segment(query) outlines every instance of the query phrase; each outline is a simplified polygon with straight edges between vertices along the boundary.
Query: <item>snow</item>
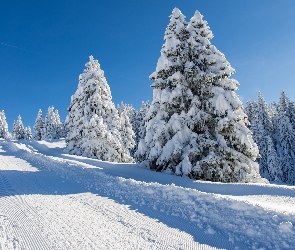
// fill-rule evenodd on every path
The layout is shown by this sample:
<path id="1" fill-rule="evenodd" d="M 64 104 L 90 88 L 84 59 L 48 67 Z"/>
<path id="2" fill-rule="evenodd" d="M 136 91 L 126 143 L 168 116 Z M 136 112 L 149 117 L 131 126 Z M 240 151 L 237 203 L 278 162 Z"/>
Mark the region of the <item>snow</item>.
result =
<path id="1" fill-rule="evenodd" d="M 196 181 L 183 177 L 151 171 L 140 165 L 134 164 L 107 162 L 64 153 L 65 144 L 64 140 L 40 141 L 10 141 L 1 139 L 0 144 L 0 249 L 147 249 L 295 249 L 295 186 L 268 184 L 231 184 Z"/>

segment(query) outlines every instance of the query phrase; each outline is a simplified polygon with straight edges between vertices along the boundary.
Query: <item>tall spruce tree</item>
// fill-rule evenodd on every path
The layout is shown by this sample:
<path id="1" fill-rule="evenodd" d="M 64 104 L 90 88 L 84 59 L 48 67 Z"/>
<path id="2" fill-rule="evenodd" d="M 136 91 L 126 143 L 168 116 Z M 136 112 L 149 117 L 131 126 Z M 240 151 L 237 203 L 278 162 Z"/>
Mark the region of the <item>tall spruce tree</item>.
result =
<path id="1" fill-rule="evenodd" d="M 291 123 L 289 113 L 289 99 L 284 91 L 282 91 L 280 97 L 278 108 L 277 130 L 278 138 L 278 152 L 281 168 L 282 166 L 283 181 L 290 184 L 295 184 L 295 143 L 294 145 L 295 137 L 295 132 Z"/>
<path id="2" fill-rule="evenodd" d="M 295 130 L 295 102 L 293 102 L 289 101 L 289 115 L 290 121 L 294 130 Z"/>
<path id="3" fill-rule="evenodd" d="M 252 138 L 251 133 L 246 126 L 247 118 L 242 109 L 242 104 L 235 92 L 238 85 L 237 81 L 228 77 L 235 72 L 221 52 L 211 45 L 210 40 L 213 36 L 206 22 L 202 19 L 202 15 L 197 11 L 187 26 L 185 18 L 178 9 L 174 9 L 168 26 L 165 33 L 165 43 L 162 48 L 156 71 L 149 77 L 156 82 L 152 83 L 153 91 L 153 101 L 146 118 L 147 131 L 145 139 L 140 142 L 137 156 L 150 168 L 159 171 L 167 171 L 197 179 L 228 182 L 249 182 L 262 181 L 259 174 L 258 164 L 254 162 L 258 155 L 258 149 Z"/>
<path id="4" fill-rule="evenodd" d="M 0 138 L 5 138 L 5 139 L 9 137 L 8 126 L 6 119 L 5 113 L 3 109 L 0 113 Z"/>
<path id="5" fill-rule="evenodd" d="M 34 127 L 32 128 L 34 129 L 33 138 L 35 140 L 41 140 L 43 136 L 44 130 L 44 124 L 45 122 L 42 114 L 42 110 L 40 109 L 39 109 L 35 123 Z"/>
<path id="6" fill-rule="evenodd" d="M 122 144 L 122 137 L 120 133 L 121 120 L 112 100 L 110 88 L 105 78 L 104 73 L 100 68 L 100 65 L 97 60 L 94 60 L 93 56 L 90 56 L 90 61 L 86 64 L 86 68 L 83 73 L 79 76 L 79 81 L 78 88 L 75 94 L 72 96 L 70 105 L 68 109 L 69 113 L 66 120 L 68 131 L 66 139 L 68 153 L 72 154 L 81 155 L 98 159 L 116 162 L 132 162 L 133 160 L 130 156 L 128 150 L 126 151 Z"/>
<path id="7" fill-rule="evenodd" d="M 252 130 L 254 134 L 253 137 L 258 146 L 261 157 L 257 160 L 259 164 L 260 168 L 260 172 L 261 176 L 269 180 L 274 181 L 278 181 L 280 177 L 279 173 L 281 172 L 279 163 L 277 159 L 276 151 L 274 149 L 274 144 L 273 137 L 274 131 L 272 122 L 271 111 L 264 99 L 261 93 L 259 91 L 258 95 L 258 99 L 254 110 L 251 111 L 254 112 L 250 115 L 253 117 L 251 122 L 252 124 Z"/>
<path id="8" fill-rule="evenodd" d="M 187 24 L 185 20 L 185 16 L 175 7 L 170 18 L 170 22 L 166 29 L 164 38 L 165 42 L 162 48 L 160 57 L 157 64 L 156 71 L 149 77 L 156 81 L 152 84 L 153 90 L 153 101 L 146 117 L 146 134 L 145 139 L 140 141 L 136 155 L 138 161 L 145 162 L 148 167 L 160 171 L 170 169 L 176 172 L 175 168 L 181 159 L 181 148 L 184 144 L 180 141 L 177 145 L 180 150 L 170 150 L 170 148 L 164 149 L 165 145 L 170 142 L 173 136 L 179 131 L 179 136 L 184 128 L 180 127 L 179 116 L 180 111 L 183 107 L 183 97 L 190 92 L 185 86 L 185 81 L 183 71 L 185 61 L 186 41 L 188 37 L 188 33 L 186 29 Z M 169 158 L 164 162 L 166 157 L 165 152 Z M 171 119 L 173 114 L 174 120 Z M 171 157 L 168 156 L 170 152 Z"/>

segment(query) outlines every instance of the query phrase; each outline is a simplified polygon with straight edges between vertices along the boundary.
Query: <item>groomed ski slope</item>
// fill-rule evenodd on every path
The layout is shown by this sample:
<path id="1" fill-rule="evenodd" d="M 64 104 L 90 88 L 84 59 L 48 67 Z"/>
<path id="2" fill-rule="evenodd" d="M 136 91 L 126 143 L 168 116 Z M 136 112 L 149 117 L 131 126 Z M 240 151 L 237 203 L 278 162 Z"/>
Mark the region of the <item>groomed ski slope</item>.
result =
<path id="1" fill-rule="evenodd" d="M 10 141 L 0 140 L 0 249 L 134 249 L 295 249 L 295 187 L 270 184 L 228 184 L 201 182 L 171 175 L 153 172 L 137 164 L 117 164 L 65 154 L 63 150 L 65 145 L 63 139 L 50 142 Z"/>

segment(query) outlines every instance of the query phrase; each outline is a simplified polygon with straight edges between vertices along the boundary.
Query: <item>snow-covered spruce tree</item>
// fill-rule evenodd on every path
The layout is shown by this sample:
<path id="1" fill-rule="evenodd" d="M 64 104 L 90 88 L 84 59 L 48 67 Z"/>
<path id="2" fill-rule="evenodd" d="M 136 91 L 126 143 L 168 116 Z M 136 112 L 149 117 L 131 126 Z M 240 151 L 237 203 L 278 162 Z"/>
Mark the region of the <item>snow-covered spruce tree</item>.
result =
<path id="1" fill-rule="evenodd" d="M 5 113 L 3 109 L 0 113 L 0 138 L 8 138 L 9 134 L 8 129 L 8 125 L 6 119 Z"/>
<path id="2" fill-rule="evenodd" d="M 249 123 L 248 122 L 248 126 L 251 130 L 253 132 L 251 128 L 252 126 L 252 122 L 254 119 L 256 115 L 257 109 L 257 102 L 255 101 L 247 101 L 246 106 L 244 109 L 244 112 L 247 114 Z"/>
<path id="3" fill-rule="evenodd" d="M 35 140 L 41 140 L 43 136 L 44 130 L 44 124 L 45 122 L 42 114 L 42 110 L 40 109 L 39 109 L 35 123 L 34 127 L 32 128 L 34 129 L 33 138 Z"/>
<path id="4" fill-rule="evenodd" d="M 25 129 L 22 122 L 21 116 L 19 115 L 17 120 L 14 122 L 12 132 L 12 138 L 18 140 L 22 140 L 26 138 Z"/>
<path id="5" fill-rule="evenodd" d="M 289 115 L 289 100 L 285 92 L 282 90 L 280 97 L 278 108 L 277 130 L 278 138 L 277 152 L 279 157 L 280 164 L 282 168 L 282 172 L 283 176 L 282 178 L 283 182 L 295 185 L 295 143 L 294 145 L 295 137 L 295 132 L 291 123 Z"/>
<path id="6" fill-rule="evenodd" d="M 269 107 L 265 101 L 261 93 L 259 91 L 257 102 L 252 102 L 252 104 L 247 103 L 246 112 L 249 116 L 251 125 L 251 130 L 253 134 L 254 141 L 257 143 L 261 157 L 257 159 L 258 164 L 259 162 L 261 176 L 269 180 L 274 181 L 280 181 L 281 176 L 280 175 L 281 171 L 281 167 L 278 163 L 273 138 L 274 130 L 273 128 L 271 111 Z"/>
<path id="7" fill-rule="evenodd" d="M 56 139 L 58 139 L 62 137 L 63 137 L 63 130 L 62 132 L 63 127 L 62 122 L 60 120 L 60 116 L 57 109 L 56 109 L 54 113 L 54 119 L 56 131 Z"/>
<path id="8" fill-rule="evenodd" d="M 294 130 L 295 130 L 295 102 L 293 102 L 289 101 L 289 115 L 290 121 Z"/>
<path id="9" fill-rule="evenodd" d="M 58 139 L 60 138 L 61 128 L 61 124 L 59 115 L 57 110 L 56 109 L 55 111 L 53 106 L 51 107 L 49 107 L 46 115 L 45 120 L 42 138 L 44 140 L 49 139 L 47 140 Z"/>
<path id="10" fill-rule="evenodd" d="M 94 60 L 93 56 L 90 56 L 90 61 L 86 64 L 86 68 L 83 73 L 79 76 L 79 82 L 77 91 L 71 98 L 71 102 L 68 110 L 69 113 L 66 119 L 66 123 L 68 128 L 68 133 L 66 139 L 67 149 L 70 154 L 82 155 L 85 156 L 113 162 L 132 162 L 133 160 L 130 156 L 128 151 L 125 151 L 122 142 L 122 137 L 120 133 L 121 120 L 112 100 L 110 88 L 104 76 L 104 72 L 100 69 L 100 65 L 97 60 Z"/>
<path id="11" fill-rule="evenodd" d="M 136 120 L 135 126 L 136 124 L 136 129 L 134 129 L 135 135 L 135 141 L 134 154 L 134 158 L 136 162 L 140 162 L 140 159 L 138 159 L 138 155 L 136 153 L 138 149 L 139 142 L 144 139 L 146 135 L 146 131 L 145 118 L 147 114 L 150 107 L 150 102 L 148 101 L 142 101 L 142 104 L 140 109 L 137 113 Z"/>
<path id="12" fill-rule="evenodd" d="M 120 116 L 122 112 L 125 111 L 128 116 L 131 122 L 131 117 L 132 119 L 135 115 L 136 117 L 136 110 L 131 104 L 127 104 L 123 102 L 120 103 L 122 104 L 118 104 L 117 107 L 117 109 Z"/>
<path id="13" fill-rule="evenodd" d="M 129 127 L 128 121 L 126 121 L 125 116 L 127 115 L 132 131 L 130 131 L 132 134 L 132 138 L 134 146 L 131 149 L 129 146 L 129 152 L 131 157 L 134 157 L 134 153 L 136 152 L 135 147 L 137 146 L 136 141 L 137 143 L 137 137 L 139 125 L 138 118 L 138 112 L 132 105 L 121 102 L 121 104 L 117 105 L 117 109 L 121 118 L 122 121 L 121 122 L 122 124 L 126 123 L 126 126 Z M 122 128 L 121 129 L 122 138 L 123 142 L 125 140 L 124 137 L 125 132 L 123 131 L 126 129 Z M 124 115 L 123 113 L 124 111 Z"/>
<path id="14" fill-rule="evenodd" d="M 25 128 L 25 139 L 27 140 L 31 140 L 33 136 L 32 135 L 31 129 L 29 125 L 28 127 Z"/>
<path id="15" fill-rule="evenodd" d="M 61 128 L 60 134 L 60 138 L 66 138 L 68 131 L 68 130 L 67 126 L 66 121 L 65 121 L 61 122 L 61 124 L 60 128 Z"/>
<path id="16" fill-rule="evenodd" d="M 179 9 L 175 8 L 170 17 L 170 22 L 166 29 L 164 39 L 166 43 L 162 46 L 161 55 L 158 61 L 156 71 L 149 78 L 157 80 L 152 84 L 153 90 L 153 100 L 146 117 L 146 135 L 144 139 L 140 141 L 136 155 L 139 162 L 144 162 L 150 168 L 158 171 L 162 171 L 168 168 L 174 171 L 182 156 L 181 148 L 183 147 L 182 142 L 177 143 L 178 151 L 168 148 L 164 148 L 166 144 L 170 142 L 173 136 L 181 129 L 180 123 L 178 120 L 180 111 L 183 107 L 183 97 L 186 93 L 190 94 L 188 89 L 185 85 L 184 72 L 184 66 L 187 46 L 186 41 L 188 38 L 188 33 L 186 29 L 187 24 L 185 20 L 185 16 L 181 13 Z M 166 164 L 162 162 L 162 157 L 165 153 L 171 155 Z"/>
<path id="17" fill-rule="evenodd" d="M 266 153 L 267 157 L 266 159 L 267 169 L 269 177 L 268 180 L 278 182 L 282 182 L 282 175 L 283 177 L 281 166 L 279 161 L 277 157 L 277 153 L 272 139 L 270 136 L 266 136 L 265 140 L 266 142 Z"/>
<path id="18" fill-rule="evenodd" d="M 136 160 L 137 160 L 135 154 L 137 150 L 138 146 L 140 140 L 145 138 L 146 132 L 145 121 L 144 119 L 147 113 L 150 106 L 150 105 L 149 101 L 142 101 L 142 104 L 140 110 L 137 110 L 131 105 L 126 104 L 122 103 L 119 105 L 118 104 L 117 108 L 120 115 L 125 109 L 128 116 L 133 129 L 134 135 L 135 146 L 128 151 L 130 151 L 130 155 Z"/>
<path id="19" fill-rule="evenodd" d="M 122 140 L 122 149 L 124 150 L 124 154 L 129 154 L 126 152 L 130 149 L 134 148 L 135 144 L 134 138 L 135 136 L 132 126 L 130 122 L 129 117 L 127 113 L 128 112 L 127 109 L 125 109 L 121 112 L 120 117 L 121 121 L 120 128 L 120 132 Z"/>
<path id="20" fill-rule="evenodd" d="M 239 82 L 228 77 L 235 71 L 226 60 L 223 54 L 210 44 L 210 40 L 213 36 L 206 22 L 202 20 L 202 15 L 197 11 L 187 26 L 185 18 L 178 9 L 174 9 L 168 26 L 165 33 L 165 43 L 162 48 L 156 71 L 149 77 L 156 82 L 152 83 L 153 90 L 153 101 L 146 118 L 147 131 L 145 139 L 140 142 L 137 155 L 149 168 L 159 171 L 167 171 L 197 179 L 227 182 L 249 182 L 262 181 L 259 173 L 258 164 L 254 161 L 259 154 L 258 149 L 252 138 L 250 130 L 246 127 L 247 117 L 242 109 L 242 104 L 235 92 Z"/>
<path id="21" fill-rule="evenodd" d="M 151 105 L 149 101 L 143 102 L 145 101 L 143 101 L 140 109 L 138 115 L 139 126 L 138 137 L 139 140 L 144 139 L 146 135 L 145 117 L 146 117 L 148 112 Z"/>

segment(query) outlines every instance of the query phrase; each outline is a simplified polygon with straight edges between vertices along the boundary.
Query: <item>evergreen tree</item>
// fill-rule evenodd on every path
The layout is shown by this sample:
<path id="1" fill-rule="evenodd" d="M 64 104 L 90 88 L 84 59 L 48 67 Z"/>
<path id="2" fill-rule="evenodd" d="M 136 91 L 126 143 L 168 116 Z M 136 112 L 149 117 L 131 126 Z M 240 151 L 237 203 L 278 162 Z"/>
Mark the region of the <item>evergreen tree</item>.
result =
<path id="1" fill-rule="evenodd" d="M 153 101 L 146 118 L 147 132 L 144 140 L 140 142 L 137 155 L 149 168 L 159 171 L 167 171 L 197 179 L 228 182 L 245 182 L 260 181 L 258 165 L 255 160 L 258 155 L 258 149 L 252 138 L 251 133 L 247 127 L 247 117 L 242 109 L 242 104 L 235 92 L 239 83 L 235 80 L 227 78 L 235 72 L 221 52 L 211 45 L 210 40 L 213 36 L 206 22 L 202 20 L 202 15 L 197 11 L 187 26 L 185 18 L 178 9 L 174 9 L 168 26 L 165 33 L 165 43 L 162 48 L 156 71 L 149 77 L 156 82 L 152 83 L 153 91 Z"/>
<path id="2" fill-rule="evenodd" d="M 54 109 L 53 105 L 52 107 L 49 107 L 46 115 L 45 120 L 42 138 L 43 140 L 50 139 L 48 140 L 56 139 L 60 139 L 61 127 L 60 117 L 58 113 L 58 110 L 54 110 Z"/>
<path id="3" fill-rule="evenodd" d="M 145 118 L 147 114 L 150 107 L 150 103 L 149 101 L 145 102 L 143 101 L 140 109 L 138 115 L 138 142 L 142 139 L 144 139 L 146 135 L 146 134 Z"/>
<path id="4" fill-rule="evenodd" d="M 273 134 L 274 132 L 271 115 L 271 111 L 264 99 L 260 91 L 258 95 L 258 100 L 256 106 L 256 110 L 252 114 L 253 118 L 252 125 L 253 123 L 252 130 L 254 134 L 253 138 L 258 145 L 258 146 L 261 157 L 258 161 L 260 168 L 260 172 L 261 176 L 269 180 L 278 180 L 279 175 L 277 174 L 281 172 L 279 163 L 278 165 L 276 152 L 274 148 Z M 276 171 L 273 169 L 276 168 Z M 277 164 L 276 166 L 273 164 Z"/>
<path id="5" fill-rule="evenodd" d="M 258 96 L 258 101 L 257 105 L 258 111 L 257 113 L 258 119 L 262 124 L 263 128 L 270 137 L 273 133 L 273 127 L 271 115 L 271 112 L 261 93 L 259 91 Z"/>
<path id="6" fill-rule="evenodd" d="M 136 121 L 135 125 L 136 129 L 134 131 L 136 135 L 135 140 L 136 145 L 135 145 L 133 154 L 136 162 L 139 162 L 140 160 L 139 156 L 136 152 L 138 151 L 138 147 L 141 140 L 145 140 L 144 139 L 146 135 L 146 129 L 145 118 L 147 114 L 150 107 L 150 102 L 148 101 L 144 102 L 143 100 L 140 110 L 137 113 Z"/>
<path id="7" fill-rule="evenodd" d="M 248 118 L 248 128 L 251 128 L 252 127 L 252 123 L 255 117 L 257 110 L 257 103 L 254 101 L 247 101 L 246 106 L 244 109 L 245 112 Z M 252 129 L 251 130 L 252 132 Z"/>
<path id="8" fill-rule="evenodd" d="M 19 114 L 17 121 L 14 122 L 13 127 L 12 134 L 12 138 L 16 139 L 17 140 L 22 140 L 26 138 L 25 129 L 22 122 L 21 116 Z"/>
<path id="9" fill-rule="evenodd" d="M 0 113 L 0 138 L 5 138 L 5 139 L 9 137 L 8 126 L 6 119 L 6 117 L 3 109 Z"/>
<path id="10" fill-rule="evenodd" d="M 60 120 L 60 116 L 57 109 L 56 109 L 54 113 L 54 120 L 56 132 L 56 139 L 58 139 L 62 137 L 63 133 L 62 128 L 63 130 L 63 126 L 61 121 Z"/>
<path id="11" fill-rule="evenodd" d="M 31 140 L 33 136 L 32 135 L 31 129 L 29 125 L 28 127 L 25 128 L 25 139 L 27 140 Z"/>
<path id="12" fill-rule="evenodd" d="M 129 153 L 127 153 L 128 150 L 134 148 L 135 144 L 135 143 L 134 139 L 135 135 L 133 131 L 132 126 L 129 119 L 127 112 L 128 112 L 126 108 L 125 110 L 122 111 L 120 115 L 121 121 L 120 131 L 122 138 L 122 144 L 124 152 L 124 155 L 129 155 Z"/>
<path id="13" fill-rule="evenodd" d="M 143 100 L 142 103 L 140 110 L 136 110 L 132 105 L 121 103 L 122 104 L 117 106 L 117 108 L 120 115 L 124 110 L 125 110 L 128 117 L 132 126 L 132 129 L 134 133 L 134 136 L 135 146 L 129 150 L 132 157 L 136 159 L 136 155 L 135 154 L 138 148 L 138 145 L 140 140 L 145 138 L 146 130 L 145 124 L 145 120 L 144 119 L 150 106 L 150 105 L 149 101 L 144 102 Z"/>
<path id="14" fill-rule="evenodd" d="M 90 61 L 86 64 L 86 68 L 83 73 L 79 76 L 79 82 L 77 92 L 72 96 L 69 109 L 69 113 L 66 119 L 66 123 L 68 128 L 68 133 L 66 139 L 68 152 L 71 154 L 81 155 L 96 158 L 103 160 L 121 162 L 131 162 L 133 161 L 128 152 L 125 151 L 122 145 L 122 137 L 120 133 L 121 120 L 112 100 L 110 88 L 104 76 L 104 72 L 100 69 L 100 65 L 97 60 L 94 60 L 93 56 L 90 56 Z"/>
<path id="15" fill-rule="evenodd" d="M 290 121 L 294 130 L 295 130 L 295 102 L 293 102 L 289 101 L 289 113 L 288 111 Z"/>
<path id="16" fill-rule="evenodd" d="M 66 138 L 68 131 L 67 125 L 66 121 L 65 121 L 61 122 L 61 124 L 60 128 L 61 128 L 60 134 L 60 138 Z"/>
<path id="17" fill-rule="evenodd" d="M 278 131 L 278 153 L 280 161 L 280 165 L 282 166 L 283 181 L 291 184 L 295 184 L 295 143 L 294 145 L 295 137 L 295 132 L 291 123 L 289 115 L 289 100 L 285 92 L 282 90 L 278 107 L 278 117 L 277 121 Z"/>
<path id="18" fill-rule="evenodd" d="M 270 136 L 266 136 L 266 140 L 265 138 L 267 148 L 266 151 L 266 160 L 267 158 L 266 162 L 268 171 L 268 176 L 270 177 L 266 178 L 271 181 L 280 182 L 282 181 L 282 172 L 280 164 L 277 158 L 277 155 L 272 138 Z"/>
<path id="19" fill-rule="evenodd" d="M 186 29 L 186 25 L 185 16 L 175 7 L 170 18 L 170 22 L 166 29 L 164 39 L 166 43 L 162 46 L 161 55 L 157 64 L 156 70 L 150 77 L 151 79 L 156 80 L 152 85 L 153 89 L 153 100 L 146 118 L 146 134 L 145 139 L 140 141 L 136 155 L 136 158 L 141 162 L 145 162 L 148 167 L 159 171 L 163 171 L 170 167 L 175 171 L 175 167 L 178 163 L 179 159 L 173 161 L 167 158 L 167 164 L 161 162 L 161 155 L 164 155 L 165 151 L 164 147 L 178 131 L 173 131 L 172 122 L 168 123 L 174 113 L 175 123 L 180 124 L 177 120 L 179 116 L 175 109 L 181 109 L 182 94 L 187 90 L 183 89 L 184 83 L 183 68 L 186 45 L 186 41 L 188 33 Z M 181 157 L 181 152 L 177 153 L 175 149 L 175 156 Z M 183 146 L 179 144 L 179 150 Z M 178 129 L 182 129 L 179 125 Z"/>
<path id="20" fill-rule="evenodd" d="M 129 121 L 131 125 L 132 133 L 133 133 L 132 137 L 134 141 L 134 145 L 133 147 L 129 149 L 130 156 L 133 157 L 137 147 L 138 141 L 137 142 L 137 137 L 139 125 L 138 116 L 138 112 L 132 105 L 126 104 L 122 102 L 120 105 L 117 105 L 117 109 L 122 120 L 125 117 L 121 117 L 124 111 L 126 116 L 127 115 L 129 119 Z M 122 122 L 124 123 L 124 119 Z"/>
<path id="21" fill-rule="evenodd" d="M 42 110 L 40 109 L 39 109 L 35 123 L 34 128 L 33 126 L 34 131 L 33 138 L 35 140 L 41 140 L 43 136 L 44 130 L 44 124 L 45 122 L 42 114 Z"/>

